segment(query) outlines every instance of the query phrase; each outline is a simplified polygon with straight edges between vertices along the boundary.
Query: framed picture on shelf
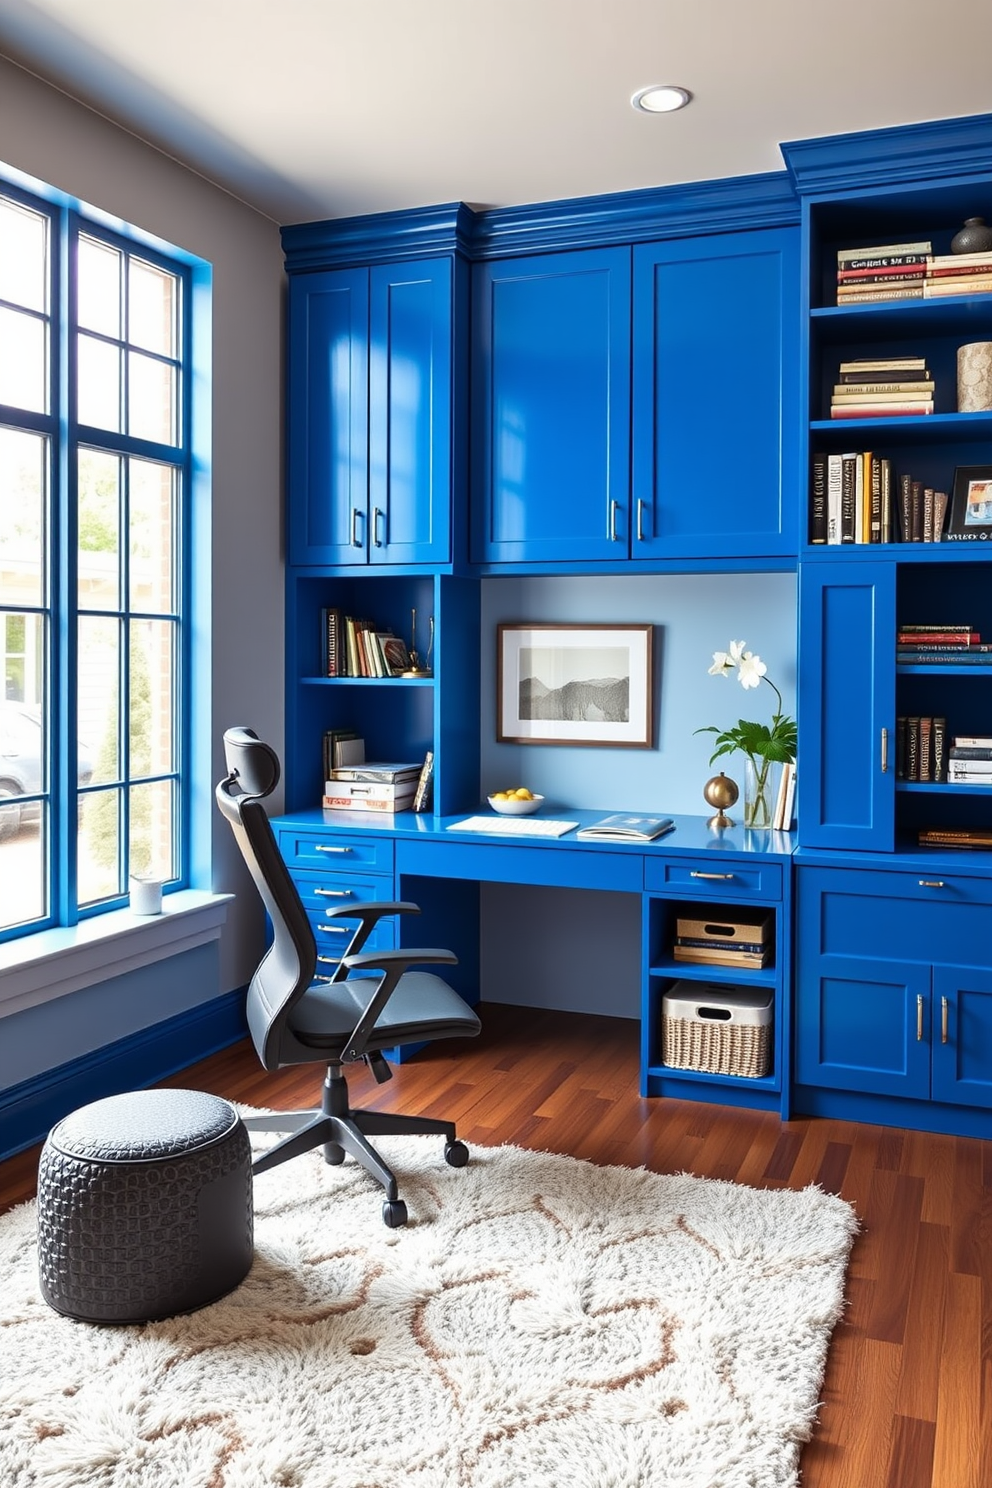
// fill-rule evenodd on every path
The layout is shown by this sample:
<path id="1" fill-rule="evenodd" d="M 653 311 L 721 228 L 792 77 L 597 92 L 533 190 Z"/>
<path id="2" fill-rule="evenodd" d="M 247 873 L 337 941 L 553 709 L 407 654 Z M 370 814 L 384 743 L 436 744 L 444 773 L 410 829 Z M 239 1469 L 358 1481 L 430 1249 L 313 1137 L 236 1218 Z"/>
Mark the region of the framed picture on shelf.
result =
<path id="1" fill-rule="evenodd" d="M 399 676 L 411 666 L 409 653 L 405 643 L 402 639 L 391 634 L 379 634 L 378 639 L 382 653 L 391 676 Z"/>
<path id="2" fill-rule="evenodd" d="M 955 472 L 951 511 L 947 535 L 950 540 L 992 540 L 992 465 L 983 466 L 958 467 Z"/>
<path id="3" fill-rule="evenodd" d="M 497 635 L 497 739 L 501 742 L 650 748 L 653 742 L 652 655 L 653 625 L 499 624 Z"/>

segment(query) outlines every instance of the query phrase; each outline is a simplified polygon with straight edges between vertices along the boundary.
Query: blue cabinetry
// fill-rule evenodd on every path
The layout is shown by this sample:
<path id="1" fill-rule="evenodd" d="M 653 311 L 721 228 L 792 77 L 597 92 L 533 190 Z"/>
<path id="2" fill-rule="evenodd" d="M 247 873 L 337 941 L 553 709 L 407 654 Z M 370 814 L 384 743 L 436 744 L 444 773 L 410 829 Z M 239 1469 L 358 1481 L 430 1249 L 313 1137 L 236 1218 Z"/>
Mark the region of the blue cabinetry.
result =
<path id="1" fill-rule="evenodd" d="M 647 557 L 736 559 L 787 556 L 797 551 L 799 332 L 799 233 L 793 228 L 717 234 L 636 246 L 634 250 L 633 409 L 632 495 L 639 555 Z"/>
<path id="2" fill-rule="evenodd" d="M 992 973 L 987 955 L 992 929 L 992 878 L 949 870 L 946 862 L 921 869 L 879 870 L 842 866 L 798 868 L 795 1102 L 799 1111 L 992 1136 Z"/>
<path id="3" fill-rule="evenodd" d="M 473 272 L 472 512 L 471 555 L 476 562 L 587 562 L 627 557 L 631 548 L 629 495 L 630 345 L 630 249 L 612 248 L 540 255 L 476 265 Z"/>
<path id="4" fill-rule="evenodd" d="M 473 513 L 472 558 L 481 563 L 671 562 L 781 558 L 796 553 L 798 299 L 798 231 L 792 227 L 700 236 L 636 246 L 543 255 L 477 265 L 474 272 Z"/>
<path id="5" fill-rule="evenodd" d="M 447 564 L 451 559 L 453 328 L 454 263 L 451 257 L 293 274 L 289 294 L 289 553 L 291 563 L 341 566 Z"/>

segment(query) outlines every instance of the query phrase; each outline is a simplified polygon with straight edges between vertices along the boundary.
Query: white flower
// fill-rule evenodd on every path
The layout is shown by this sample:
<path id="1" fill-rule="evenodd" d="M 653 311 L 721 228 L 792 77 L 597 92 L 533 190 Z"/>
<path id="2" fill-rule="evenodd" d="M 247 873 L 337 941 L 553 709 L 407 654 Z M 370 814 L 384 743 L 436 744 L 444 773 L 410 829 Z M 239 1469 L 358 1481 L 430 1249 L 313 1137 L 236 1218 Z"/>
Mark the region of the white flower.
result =
<path id="1" fill-rule="evenodd" d="M 709 675 L 725 676 L 734 669 L 735 662 L 729 654 L 725 652 L 717 652 L 713 654 L 713 664 L 708 670 Z"/>
<path id="2" fill-rule="evenodd" d="M 729 657 L 732 664 L 739 665 L 743 657 L 748 654 L 746 651 L 746 641 L 737 641 L 731 640 Z"/>
<path id="3" fill-rule="evenodd" d="M 762 678 L 768 670 L 760 657 L 749 652 L 745 651 L 739 661 L 739 681 L 745 689 L 758 687 Z"/>

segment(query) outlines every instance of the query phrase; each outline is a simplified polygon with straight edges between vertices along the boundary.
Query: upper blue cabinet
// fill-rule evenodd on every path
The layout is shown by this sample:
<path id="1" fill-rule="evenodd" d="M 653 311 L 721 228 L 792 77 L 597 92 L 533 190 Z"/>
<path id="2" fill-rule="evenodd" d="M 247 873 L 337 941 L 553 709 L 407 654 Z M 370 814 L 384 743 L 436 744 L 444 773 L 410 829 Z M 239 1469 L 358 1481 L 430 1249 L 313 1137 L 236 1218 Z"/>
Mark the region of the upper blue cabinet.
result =
<path id="1" fill-rule="evenodd" d="M 781 559 L 796 553 L 799 240 L 798 226 L 672 238 L 652 243 L 520 257 L 475 265 L 473 290 L 472 499 L 471 556 L 476 563 L 562 564 Z"/>
<path id="2" fill-rule="evenodd" d="M 649 558 L 757 558 L 793 555 L 797 550 L 799 342 L 799 229 L 775 228 L 711 235 L 634 247 L 632 503 L 636 514 L 634 551 Z"/>
<path id="3" fill-rule="evenodd" d="M 292 274 L 289 293 L 289 557 L 292 564 L 345 566 L 448 565 L 452 556 L 454 260 L 446 257 Z"/>

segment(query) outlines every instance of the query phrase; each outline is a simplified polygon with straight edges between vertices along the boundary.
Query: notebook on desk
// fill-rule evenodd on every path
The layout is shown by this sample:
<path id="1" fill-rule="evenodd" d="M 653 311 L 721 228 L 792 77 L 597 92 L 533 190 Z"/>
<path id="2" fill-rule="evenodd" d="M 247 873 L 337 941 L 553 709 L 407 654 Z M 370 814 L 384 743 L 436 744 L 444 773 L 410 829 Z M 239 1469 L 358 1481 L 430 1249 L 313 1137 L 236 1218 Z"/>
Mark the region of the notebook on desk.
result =
<path id="1" fill-rule="evenodd" d="M 565 821 L 534 817 L 474 816 L 448 825 L 447 830 L 493 833 L 500 835 L 518 835 L 548 838 L 557 838 L 572 830 L 580 824 L 575 821 Z"/>

